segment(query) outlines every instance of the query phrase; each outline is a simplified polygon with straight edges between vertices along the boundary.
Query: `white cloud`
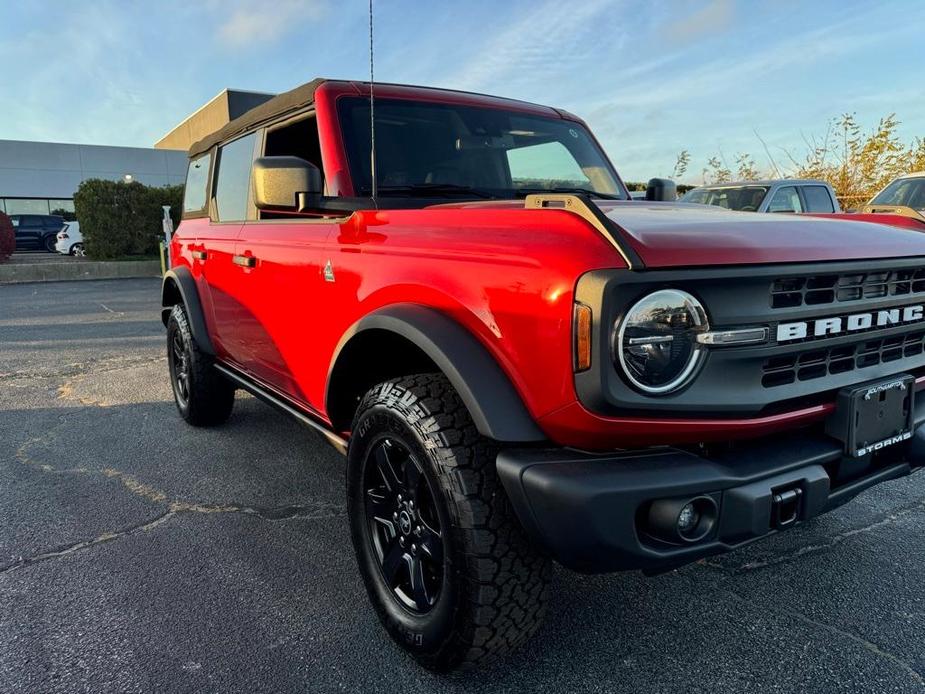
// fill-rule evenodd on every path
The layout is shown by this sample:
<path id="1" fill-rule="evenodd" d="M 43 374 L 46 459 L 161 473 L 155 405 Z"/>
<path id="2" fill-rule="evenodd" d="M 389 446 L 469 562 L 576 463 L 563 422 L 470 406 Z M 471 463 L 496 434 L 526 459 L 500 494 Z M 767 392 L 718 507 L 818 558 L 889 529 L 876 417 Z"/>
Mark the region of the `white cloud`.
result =
<path id="1" fill-rule="evenodd" d="M 218 25 L 217 36 L 222 44 L 230 48 L 237 48 L 261 41 L 277 39 L 307 21 L 317 21 L 325 15 L 328 9 L 328 2 L 324 0 L 279 0 L 269 3 L 258 0 L 239 0 L 233 3 L 223 3 L 217 6 L 217 10 L 229 15 Z"/>
<path id="2" fill-rule="evenodd" d="M 541 83 L 554 75 L 559 79 L 565 73 L 578 80 L 595 53 L 600 53 L 602 46 L 587 39 L 600 30 L 600 21 L 608 16 L 618 18 L 620 9 L 613 0 L 586 0 L 571 3 L 558 0 L 548 0 L 541 5 L 516 14 L 517 20 L 496 32 L 497 25 L 485 27 L 488 38 L 480 43 L 469 38 L 469 46 L 474 49 L 474 56 L 442 82 L 447 85 L 462 89 L 477 90 L 491 87 L 509 94 L 517 90 L 517 85 Z M 616 28 L 609 40 L 610 46 L 621 39 Z"/>
<path id="3" fill-rule="evenodd" d="M 674 43 L 684 43 L 708 35 L 722 33 L 730 29 L 734 21 L 735 7 L 733 0 L 712 0 L 702 8 L 686 16 L 671 22 L 665 28 L 665 36 Z"/>

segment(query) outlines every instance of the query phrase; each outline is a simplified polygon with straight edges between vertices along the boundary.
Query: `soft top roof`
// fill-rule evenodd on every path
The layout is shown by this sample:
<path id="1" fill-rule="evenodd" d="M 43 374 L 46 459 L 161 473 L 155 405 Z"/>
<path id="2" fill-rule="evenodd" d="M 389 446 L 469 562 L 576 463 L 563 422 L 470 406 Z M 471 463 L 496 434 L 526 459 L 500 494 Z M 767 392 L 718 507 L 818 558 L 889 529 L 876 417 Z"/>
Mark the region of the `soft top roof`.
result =
<path id="1" fill-rule="evenodd" d="M 310 82 L 278 95 L 253 108 L 213 133 L 195 143 L 189 148 L 188 155 L 193 158 L 204 153 L 214 146 L 278 117 L 296 112 L 314 103 L 316 90 L 324 83 L 333 83 L 354 89 L 356 94 L 369 89 L 369 83 L 316 78 Z M 397 94 L 441 94 L 443 99 L 452 98 L 477 102 L 481 105 L 511 108 L 553 117 L 564 118 L 581 122 L 578 118 L 564 111 L 519 100 L 456 90 L 387 83 L 376 83 L 377 94 L 382 93 L 385 98 Z"/>
<path id="2" fill-rule="evenodd" d="M 314 102 L 315 91 L 327 80 L 323 78 L 317 78 L 312 81 L 276 96 L 248 111 L 239 117 L 231 121 L 215 132 L 190 146 L 188 156 L 192 158 L 204 153 L 214 146 L 263 122 L 310 105 Z"/>

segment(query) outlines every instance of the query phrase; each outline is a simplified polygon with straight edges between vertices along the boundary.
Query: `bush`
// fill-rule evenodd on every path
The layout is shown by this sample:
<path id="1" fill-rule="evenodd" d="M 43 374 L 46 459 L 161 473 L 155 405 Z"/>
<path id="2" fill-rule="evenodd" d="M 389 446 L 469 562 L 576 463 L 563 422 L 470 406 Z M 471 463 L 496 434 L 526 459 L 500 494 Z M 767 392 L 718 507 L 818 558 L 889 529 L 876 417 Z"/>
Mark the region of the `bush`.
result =
<path id="1" fill-rule="evenodd" d="M 162 238 L 162 205 L 170 205 L 174 226 L 178 224 L 184 186 L 149 187 L 137 182 L 129 182 L 89 179 L 81 183 L 74 197 L 76 214 L 84 240 L 84 246 L 88 256 L 99 259 L 109 259 L 127 256 L 156 256 L 158 252 L 158 243 Z"/>
<path id="2" fill-rule="evenodd" d="M 9 259 L 15 249 L 15 232 L 10 217 L 4 213 L 0 212 L 0 263 Z"/>

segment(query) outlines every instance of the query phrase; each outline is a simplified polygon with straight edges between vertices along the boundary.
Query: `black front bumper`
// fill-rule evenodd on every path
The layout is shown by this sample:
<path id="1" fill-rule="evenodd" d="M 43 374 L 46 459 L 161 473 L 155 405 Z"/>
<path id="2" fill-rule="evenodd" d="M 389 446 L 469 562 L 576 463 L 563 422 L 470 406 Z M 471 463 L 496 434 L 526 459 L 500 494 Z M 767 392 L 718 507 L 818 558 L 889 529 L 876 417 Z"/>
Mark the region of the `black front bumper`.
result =
<path id="1" fill-rule="evenodd" d="M 504 451 L 498 455 L 497 470 L 517 515 L 530 536 L 556 560 L 574 570 L 588 573 L 640 569 L 655 574 L 708 556 L 728 551 L 833 509 L 874 485 L 910 474 L 925 463 L 925 430 L 918 415 L 913 439 L 886 452 L 859 458 L 844 457 L 842 444 L 818 431 L 731 447 L 727 452 L 706 457 L 678 449 L 660 448 L 598 456 L 564 449 L 524 449 Z M 649 533 L 652 504 L 661 500 L 683 500 L 702 497 L 715 508 L 716 518 L 710 531 L 697 542 L 668 542 Z M 781 524 L 781 495 L 799 498 L 789 505 L 786 523 Z"/>

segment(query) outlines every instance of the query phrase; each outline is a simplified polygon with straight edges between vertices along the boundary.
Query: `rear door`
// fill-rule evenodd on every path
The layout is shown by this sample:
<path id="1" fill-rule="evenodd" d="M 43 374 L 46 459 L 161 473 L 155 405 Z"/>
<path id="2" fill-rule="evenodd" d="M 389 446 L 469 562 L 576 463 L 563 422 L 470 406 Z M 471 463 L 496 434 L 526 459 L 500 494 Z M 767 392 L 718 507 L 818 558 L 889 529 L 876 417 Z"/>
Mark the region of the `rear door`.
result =
<path id="1" fill-rule="evenodd" d="M 214 333 L 224 358 L 235 365 L 242 366 L 248 362 L 248 345 L 244 327 L 250 320 L 250 309 L 245 295 L 246 287 L 239 268 L 235 263 L 235 246 L 250 204 L 250 179 L 256 136 L 252 133 L 217 148 L 212 179 L 213 184 L 209 204 L 209 222 L 198 229 L 197 237 L 198 247 L 194 256 L 199 258 L 199 276 L 201 285 L 207 293 L 214 326 Z"/>

